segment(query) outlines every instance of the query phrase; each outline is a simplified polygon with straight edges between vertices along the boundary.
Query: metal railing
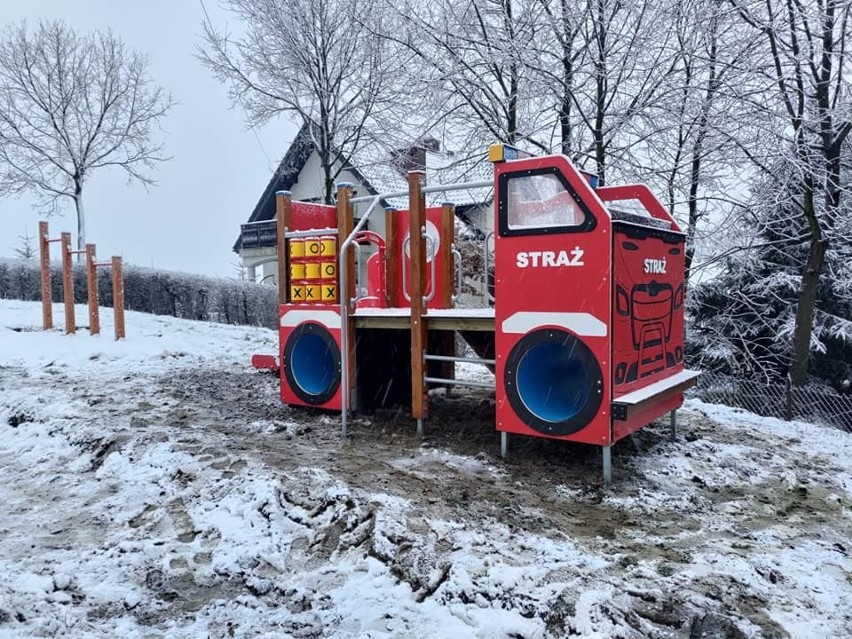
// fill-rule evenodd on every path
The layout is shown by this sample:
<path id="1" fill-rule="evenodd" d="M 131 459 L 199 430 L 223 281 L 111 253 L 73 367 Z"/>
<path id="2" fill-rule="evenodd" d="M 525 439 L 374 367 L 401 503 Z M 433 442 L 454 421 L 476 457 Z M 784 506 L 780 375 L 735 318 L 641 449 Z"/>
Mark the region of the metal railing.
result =
<path id="1" fill-rule="evenodd" d="M 702 373 L 696 386 L 688 391 L 687 395 L 709 403 L 716 403 L 745 409 L 758 415 L 790 420 L 799 420 L 832 426 L 852 433 L 852 395 L 842 395 L 830 390 L 811 387 L 793 387 L 783 379 L 774 384 L 729 376 L 717 373 Z"/>
<path id="2" fill-rule="evenodd" d="M 274 248 L 277 244 L 277 239 L 276 234 L 277 224 L 276 220 L 266 221 L 241 224 L 241 234 L 240 241 L 242 248 Z"/>

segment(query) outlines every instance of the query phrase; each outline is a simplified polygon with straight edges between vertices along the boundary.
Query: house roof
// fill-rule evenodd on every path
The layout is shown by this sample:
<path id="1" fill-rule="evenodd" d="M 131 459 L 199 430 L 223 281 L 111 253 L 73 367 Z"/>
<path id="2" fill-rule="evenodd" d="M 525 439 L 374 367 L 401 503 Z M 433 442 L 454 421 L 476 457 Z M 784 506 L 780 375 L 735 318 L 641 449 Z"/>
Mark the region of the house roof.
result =
<path id="1" fill-rule="evenodd" d="M 313 151 L 313 146 L 307 131 L 307 127 L 303 126 L 299 132 L 276 169 L 254 208 L 247 222 L 253 222 L 275 219 L 275 193 L 282 190 L 290 190 L 296 182 L 302 169 Z"/>

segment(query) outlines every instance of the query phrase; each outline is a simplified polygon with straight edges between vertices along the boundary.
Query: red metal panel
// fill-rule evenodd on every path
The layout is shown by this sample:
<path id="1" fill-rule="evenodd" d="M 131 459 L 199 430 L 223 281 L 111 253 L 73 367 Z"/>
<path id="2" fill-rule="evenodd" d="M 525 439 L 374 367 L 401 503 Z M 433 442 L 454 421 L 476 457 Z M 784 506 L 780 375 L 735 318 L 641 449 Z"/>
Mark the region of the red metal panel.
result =
<path id="1" fill-rule="evenodd" d="M 263 354 L 253 354 L 251 360 L 252 367 L 257 369 L 278 371 L 279 367 L 277 357 L 273 355 Z"/>
<path id="2" fill-rule="evenodd" d="M 279 358 L 282 402 L 289 405 L 308 406 L 331 410 L 340 410 L 342 406 L 342 390 L 340 382 L 341 325 L 339 305 L 311 306 L 287 304 L 279 306 Z M 296 388 L 299 379 L 307 379 L 312 383 L 303 384 L 304 388 Z M 324 374 L 328 376 L 329 392 L 323 390 Z M 303 346 L 301 352 L 297 345 L 300 341 Z"/>
<path id="3" fill-rule="evenodd" d="M 454 287 L 454 281 L 445 282 L 443 274 L 443 254 L 439 249 L 445 240 L 441 235 L 443 207 L 434 207 L 425 209 L 427 234 L 432 240 L 427 242 L 426 283 L 426 294 L 430 295 L 433 290 L 432 263 L 434 259 L 436 287 L 434 297 L 427 303 L 427 308 L 446 308 L 442 301 L 446 287 Z M 388 291 L 392 306 L 401 307 L 407 307 L 411 304 L 405 299 L 402 286 L 409 294 L 411 289 L 410 282 L 411 267 L 408 253 L 405 249 L 406 240 L 409 236 L 409 214 L 407 210 L 399 210 L 391 213 L 396 216 L 396 228 L 402 230 L 392 238 L 392 245 L 388 244 L 388 251 L 394 251 L 399 260 L 400 272 L 396 280 L 399 284 L 396 291 Z M 388 278 L 392 282 L 394 278 Z M 434 254 L 434 258 L 429 257 Z"/>
<path id="4" fill-rule="evenodd" d="M 554 171 L 563 177 L 593 218 L 593 228 L 577 232 L 562 232 L 513 235 L 498 231 L 495 241 L 496 302 L 495 307 L 497 429 L 501 431 L 603 445 L 611 442 L 610 399 L 610 377 L 611 255 L 611 224 L 607 213 L 584 178 L 564 156 L 549 156 L 506 162 L 495 165 L 495 192 L 500 203 L 501 176 L 522 175 L 529 172 Z M 533 331 L 549 327 L 573 335 L 591 351 L 600 368 L 602 380 L 600 406 L 585 427 L 569 434 L 553 436 L 532 427 L 513 409 L 507 389 L 507 361 L 514 346 Z M 570 206 L 563 195 L 545 201 L 540 212 L 546 215 L 552 208 Z"/>
<path id="5" fill-rule="evenodd" d="M 618 397 L 683 370 L 684 340 L 684 236 L 677 233 L 616 222 L 614 226 L 614 274 L 615 282 L 613 305 L 613 397 Z"/>
<path id="6" fill-rule="evenodd" d="M 613 442 L 617 441 L 630 434 L 641 429 L 649 424 L 654 420 L 680 407 L 683 403 L 683 394 L 679 394 L 650 405 L 646 408 L 633 414 L 625 421 L 614 420 L 613 425 Z"/>
<path id="7" fill-rule="evenodd" d="M 303 231 L 316 229 L 337 228 L 337 222 L 336 207 L 332 205 L 326 205 L 308 202 L 292 201 L 291 226 L 290 231 Z"/>

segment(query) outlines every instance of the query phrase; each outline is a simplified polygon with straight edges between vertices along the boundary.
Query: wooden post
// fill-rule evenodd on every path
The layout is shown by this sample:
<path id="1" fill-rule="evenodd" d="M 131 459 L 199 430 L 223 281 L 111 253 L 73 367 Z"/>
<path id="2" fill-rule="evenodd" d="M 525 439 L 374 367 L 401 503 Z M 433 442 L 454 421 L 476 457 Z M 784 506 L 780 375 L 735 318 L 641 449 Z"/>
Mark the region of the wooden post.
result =
<path id="1" fill-rule="evenodd" d="M 85 244 L 86 258 L 88 301 L 89 327 L 90 335 L 96 335 L 100 333 L 99 314 L 99 306 L 98 283 L 95 261 L 96 257 L 96 250 L 94 244 Z"/>
<path id="2" fill-rule="evenodd" d="M 408 175 L 409 193 L 409 247 L 411 265 L 410 272 L 411 321 L 410 325 L 411 339 L 411 355 L 412 417 L 418 420 L 418 431 L 422 433 L 422 420 L 428 412 L 428 394 L 425 379 L 425 350 L 427 342 L 427 331 L 423 317 L 425 309 L 424 296 L 426 289 L 426 250 L 423 230 L 425 223 L 425 197 L 421 190 L 425 183 L 425 171 L 410 171 Z"/>
<path id="3" fill-rule="evenodd" d="M 358 250 L 357 244 L 353 243 L 341 260 L 345 260 L 346 266 L 346 277 L 344 282 L 341 276 L 338 294 L 341 305 L 345 305 L 350 314 L 347 324 L 344 328 L 347 332 L 347 354 L 346 358 L 348 363 L 347 373 L 348 389 L 343 389 L 349 399 L 348 406 L 352 409 L 357 409 L 357 397 L 353 390 L 357 388 L 356 339 L 355 325 L 350 313 L 355 311 L 350 306 L 351 301 L 355 296 L 356 274 L 356 263 L 354 250 Z M 352 196 L 353 188 L 350 183 L 337 183 L 337 210 L 338 246 L 340 247 L 354 229 L 354 214 L 350 200 Z M 338 271 L 343 274 L 339 264 Z"/>
<path id="4" fill-rule="evenodd" d="M 292 200 L 290 191 L 276 191 L 276 238 L 278 301 L 279 305 L 286 304 L 288 300 L 289 284 L 289 256 L 285 233 L 290 229 L 292 217 Z"/>
<path id="5" fill-rule="evenodd" d="M 113 256 L 111 265 L 113 294 L 114 319 L 115 329 L 115 339 L 118 340 L 125 337 L 124 300 L 122 261 L 121 256 Z"/>
<path id="6" fill-rule="evenodd" d="M 350 202 L 353 188 L 351 184 L 340 182 L 337 186 L 337 220 L 339 240 L 339 247 L 354 230 L 354 213 Z M 358 250 L 357 244 L 353 243 L 352 248 L 345 257 L 346 261 L 347 281 L 340 283 L 340 301 L 348 305 L 355 296 L 356 270 L 356 263 L 354 250 Z"/>
<path id="7" fill-rule="evenodd" d="M 61 237 L 62 278 L 63 280 L 63 294 L 65 314 L 65 324 L 66 334 L 72 334 L 76 332 L 76 326 L 74 314 L 74 295 L 73 268 L 71 256 L 71 234 L 68 232 L 62 232 Z"/>
<path id="8" fill-rule="evenodd" d="M 397 211 L 394 207 L 385 209 L 385 232 L 386 252 L 385 256 L 386 290 L 386 306 L 391 307 L 395 305 L 400 284 L 399 283 L 400 253 L 397 247 L 398 236 Z"/>
<path id="9" fill-rule="evenodd" d="M 53 328 L 52 304 L 52 293 L 50 259 L 49 253 L 48 224 L 46 221 L 39 221 L 39 240 L 40 260 L 43 325 L 43 330 L 49 330 Z"/>

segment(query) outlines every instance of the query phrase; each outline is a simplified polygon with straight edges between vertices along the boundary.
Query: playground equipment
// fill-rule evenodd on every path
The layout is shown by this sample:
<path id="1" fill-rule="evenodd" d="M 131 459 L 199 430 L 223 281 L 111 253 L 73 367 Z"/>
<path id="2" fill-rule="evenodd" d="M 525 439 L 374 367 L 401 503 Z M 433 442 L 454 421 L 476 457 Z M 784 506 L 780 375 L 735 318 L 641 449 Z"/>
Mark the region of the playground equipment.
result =
<path id="1" fill-rule="evenodd" d="M 86 256 L 88 315 L 90 335 L 100 334 L 100 324 L 97 267 L 111 266 L 115 335 L 116 340 L 125 338 L 124 299 L 122 262 L 121 256 L 113 256 L 110 262 L 96 262 L 96 245 L 87 243 L 84 250 L 71 250 L 71 233 L 62 232 L 60 238 L 49 239 L 48 222 L 39 221 L 40 268 L 43 316 L 43 330 L 53 329 L 50 257 L 50 243 L 60 242 L 62 265 L 63 298 L 65 313 L 65 326 L 66 334 L 76 333 L 76 321 L 74 307 L 74 289 L 72 256 L 82 254 Z"/>
<path id="2" fill-rule="evenodd" d="M 454 379 L 456 362 L 479 362 L 495 372 L 496 428 L 501 434 L 501 453 L 506 456 L 509 433 L 594 444 L 602 448 L 605 481 L 611 480 L 611 444 L 670 412 L 671 434 L 675 436 L 675 412 L 699 373 L 684 369 L 684 235 L 673 218 L 644 185 L 598 187 L 596 177 L 577 170 L 565 156 L 523 157 L 513 148 L 497 144 L 488 151 L 494 166 L 494 181 L 428 187 L 423 172 L 410 171 L 408 192 L 353 198 L 350 184 L 338 184 L 336 207 L 291 201 L 288 191 L 276 194 L 279 289 L 280 349 L 278 356 L 255 355 L 255 367 L 280 370 L 282 402 L 340 411 L 345 435 L 349 411 L 409 403 L 420 434 L 429 411 L 429 388 L 450 385 L 490 386 L 481 382 Z M 455 249 L 453 204 L 426 208 L 426 194 L 485 187 L 494 187 L 494 304 L 476 308 L 454 308 L 462 265 Z M 385 211 L 384 233 L 364 230 L 381 199 L 407 196 L 409 209 Z M 456 357 L 454 332 L 465 338 L 479 357 Z M 367 205 L 356 227 L 353 210 L 356 205 Z"/>

